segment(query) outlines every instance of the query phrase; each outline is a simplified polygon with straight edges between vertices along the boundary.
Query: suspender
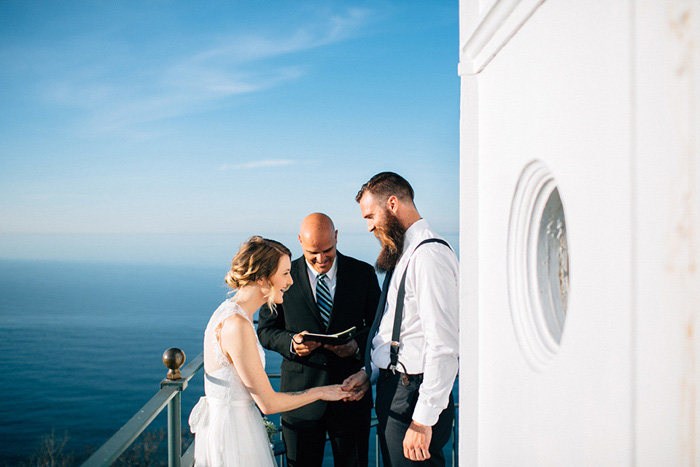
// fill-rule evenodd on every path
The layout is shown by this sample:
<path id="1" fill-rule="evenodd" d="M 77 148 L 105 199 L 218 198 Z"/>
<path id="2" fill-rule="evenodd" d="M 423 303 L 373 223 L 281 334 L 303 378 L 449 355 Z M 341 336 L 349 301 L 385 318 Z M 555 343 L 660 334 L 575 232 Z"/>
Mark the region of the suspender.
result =
<path id="1" fill-rule="evenodd" d="M 390 364 L 388 369 L 395 373 L 398 362 L 398 357 L 400 345 L 400 334 L 404 304 L 405 290 L 405 285 L 408 268 L 408 264 L 410 263 L 410 257 L 403 275 L 399 287 L 396 302 L 395 316 L 392 335 L 392 340 L 390 348 Z M 429 238 L 419 243 L 411 254 L 411 257 L 420 246 L 429 243 L 440 243 L 445 245 L 451 249 L 450 245 L 444 240 L 437 238 Z"/>

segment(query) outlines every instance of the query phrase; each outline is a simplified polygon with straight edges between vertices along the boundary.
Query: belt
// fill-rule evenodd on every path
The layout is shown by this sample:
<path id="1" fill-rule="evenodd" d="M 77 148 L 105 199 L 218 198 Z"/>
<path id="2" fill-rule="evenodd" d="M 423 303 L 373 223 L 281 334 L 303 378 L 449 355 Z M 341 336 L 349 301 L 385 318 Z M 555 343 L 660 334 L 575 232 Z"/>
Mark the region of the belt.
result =
<path id="1" fill-rule="evenodd" d="M 411 382 L 416 381 L 421 384 L 423 378 L 423 374 L 406 374 L 398 371 L 394 371 L 387 369 L 383 369 L 379 368 L 379 377 L 383 379 L 387 380 L 393 377 L 397 377 L 403 381 L 407 382 Z"/>
<path id="2" fill-rule="evenodd" d="M 229 400 L 221 399 L 210 396 L 205 397 L 209 405 L 216 406 L 244 407 L 255 407 L 256 405 L 253 399 L 233 400 Z"/>

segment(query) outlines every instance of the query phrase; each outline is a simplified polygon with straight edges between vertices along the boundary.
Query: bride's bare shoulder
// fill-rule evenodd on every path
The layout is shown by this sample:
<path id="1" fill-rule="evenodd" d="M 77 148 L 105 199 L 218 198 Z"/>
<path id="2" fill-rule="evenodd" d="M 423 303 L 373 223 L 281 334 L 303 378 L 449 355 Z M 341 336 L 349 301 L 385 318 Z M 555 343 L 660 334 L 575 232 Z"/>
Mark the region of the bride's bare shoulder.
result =
<path id="1" fill-rule="evenodd" d="M 221 334 L 222 339 L 233 338 L 237 340 L 244 339 L 244 340 L 250 337 L 254 337 L 254 331 L 246 317 L 239 314 L 233 314 L 222 321 Z"/>

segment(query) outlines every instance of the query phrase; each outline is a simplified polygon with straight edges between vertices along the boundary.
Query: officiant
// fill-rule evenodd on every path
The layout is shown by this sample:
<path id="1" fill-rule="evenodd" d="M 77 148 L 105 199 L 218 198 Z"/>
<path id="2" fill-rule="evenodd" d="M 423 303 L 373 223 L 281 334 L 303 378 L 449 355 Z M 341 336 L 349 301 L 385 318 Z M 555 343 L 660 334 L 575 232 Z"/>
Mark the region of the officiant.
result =
<path id="1" fill-rule="evenodd" d="M 373 321 L 380 295 L 380 289 L 374 269 L 371 265 L 340 253 L 336 250 L 338 233 L 330 217 L 321 213 L 312 213 L 302 221 L 299 235 L 303 256 L 293 261 L 291 271 L 294 284 L 285 294 L 284 304 L 278 305 L 275 314 L 265 307 L 260 310 L 258 333 L 261 345 L 282 355 L 280 391 L 289 392 L 306 390 L 313 387 L 342 382 L 363 367 L 368 329 Z M 290 467 L 322 466 L 326 438 L 330 438 L 335 466 L 368 466 L 368 460 L 371 396 L 355 402 L 331 402 L 319 401 L 298 409 L 282 414 L 282 431 L 287 453 L 287 462 Z M 323 344 L 303 338 L 305 333 L 336 334 L 354 326 L 359 334 L 348 342 L 337 345 Z"/>

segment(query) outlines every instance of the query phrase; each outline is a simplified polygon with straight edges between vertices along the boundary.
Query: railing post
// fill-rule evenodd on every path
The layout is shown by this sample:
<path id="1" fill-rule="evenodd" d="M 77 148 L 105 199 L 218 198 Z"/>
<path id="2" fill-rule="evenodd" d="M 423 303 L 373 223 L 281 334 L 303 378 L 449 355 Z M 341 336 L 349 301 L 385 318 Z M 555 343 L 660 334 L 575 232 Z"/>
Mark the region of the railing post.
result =
<path id="1" fill-rule="evenodd" d="M 379 426 L 377 425 L 375 432 L 375 465 L 378 467 L 380 464 L 380 452 L 379 431 Z"/>
<path id="2" fill-rule="evenodd" d="M 181 467 L 181 448 L 182 444 L 181 439 L 181 390 L 175 396 L 168 404 L 168 467 Z"/>
<path id="3" fill-rule="evenodd" d="M 176 348 L 172 348 L 165 351 L 163 355 L 163 362 L 169 369 L 166 380 L 161 381 L 161 389 L 165 386 L 176 386 L 179 392 L 169 401 L 167 414 L 168 420 L 167 424 L 168 452 L 168 467 L 181 467 L 182 435 L 181 426 L 181 393 L 187 386 L 187 380 L 181 379 L 181 374 L 179 368 L 184 364 L 186 357 L 182 350 Z"/>

